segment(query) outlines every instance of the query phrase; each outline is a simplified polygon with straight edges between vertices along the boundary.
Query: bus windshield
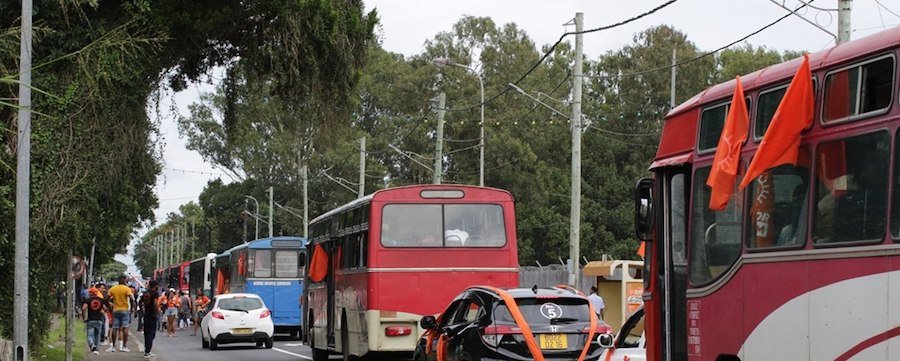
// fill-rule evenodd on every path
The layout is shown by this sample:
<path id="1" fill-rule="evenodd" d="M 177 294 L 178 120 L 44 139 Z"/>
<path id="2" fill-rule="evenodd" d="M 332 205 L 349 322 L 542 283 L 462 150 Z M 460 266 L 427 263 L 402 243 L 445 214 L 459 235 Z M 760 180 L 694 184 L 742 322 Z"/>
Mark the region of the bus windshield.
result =
<path id="1" fill-rule="evenodd" d="M 506 238 L 503 215 L 503 211 L 500 205 L 494 204 L 390 204 L 383 207 L 381 244 L 387 247 L 503 247 L 506 243 Z"/>

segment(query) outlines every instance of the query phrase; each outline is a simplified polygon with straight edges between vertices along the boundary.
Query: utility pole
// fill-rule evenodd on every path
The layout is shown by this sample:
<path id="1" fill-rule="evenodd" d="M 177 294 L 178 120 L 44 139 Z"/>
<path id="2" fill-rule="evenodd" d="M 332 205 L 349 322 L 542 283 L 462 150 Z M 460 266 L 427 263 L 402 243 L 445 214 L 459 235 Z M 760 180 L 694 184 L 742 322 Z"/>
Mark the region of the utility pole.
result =
<path id="1" fill-rule="evenodd" d="M 93 280 L 93 273 L 94 263 L 95 251 L 96 241 L 95 236 L 92 240 L 91 254 L 90 259 L 88 275 L 88 280 Z"/>
<path id="2" fill-rule="evenodd" d="M 302 188 L 303 196 L 304 209 L 303 210 L 303 222 L 304 226 L 303 231 L 303 237 L 308 239 L 308 226 L 309 222 L 308 215 L 308 167 L 304 164 L 301 168 L 301 172 L 303 184 Z"/>
<path id="3" fill-rule="evenodd" d="M 580 239 L 581 187 L 581 111 L 582 89 L 583 45 L 582 41 L 583 19 L 583 14 L 578 12 L 575 18 L 576 35 L 573 77 L 573 92 L 571 125 L 572 129 L 571 180 L 570 243 L 569 268 L 569 284 L 579 289 Z"/>
<path id="4" fill-rule="evenodd" d="M 71 247 L 68 252 L 68 257 L 66 260 L 66 268 L 67 272 L 66 283 L 66 297 L 64 317 L 65 317 L 65 361 L 72 361 L 73 336 L 74 316 L 73 312 L 74 300 L 74 274 L 72 265 L 73 253 Z"/>
<path id="5" fill-rule="evenodd" d="M 365 150 L 366 148 L 366 137 L 364 136 L 359 139 L 360 145 L 360 162 L 359 183 L 358 198 L 362 198 L 365 194 L 365 184 L 366 154 Z"/>
<path id="6" fill-rule="evenodd" d="M 672 57 L 671 77 L 670 90 L 670 109 L 674 109 L 676 105 L 676 78 L 677 74 L 676 63 L 676 59 L 677 49 L 673 48 Z"/>
<path id="7" fill-rule="evenodd" d="M 17 150 L 15 237 L 14 302 L 13 336 L 14 346 L 14 361 L 23 361 L 28 359 L 28 342 L 29 316 L 28 312 L 29 294 L 29 250 L 30 236 L 29 232 L 30 220 L 30 164 L 31 142 L 31 105 L 32 21 L 32 0 L 22 0 L 19 79 L 19 92 L 17 130 Z"/>
<path id="8" fill-rule="evenodd" d="M 268 222 L 269 238 L 273 237 L 273 212 L 274 192 L 273 187 L 270 186 L 268 190 L 269 196 L 269 215 Z"/>
<path id="9" fill-rule="evenodd" d="M 249 199 L 245 197 L 245 204 L 244 213 L 242 217 L 241 217 L 243 221 L 243 237 L 242 239 L 245 244 L 247 243 L 247 222 L 246 217 L 249 213 L 247 209 L 248 204 L 247 204 Z"/>
<path id="10" fill-rule="evenodd" d="M 436 137 L 435 159 L 434 168 L 434 184 L 441 184 L 442 180 L 442 161 L 443 155 L 442 151 L 443 141 L 443 134 L 446 96 L 444 92 L 440 92 L 438 96 L 437 122 Z"/>
<path id="11" fill-rule="evenodd" d="M 838 32 L 836 42 L 837 46 L 850 40 L 851 28 L 851 16 L 852 0 L 838 0 Z"/>

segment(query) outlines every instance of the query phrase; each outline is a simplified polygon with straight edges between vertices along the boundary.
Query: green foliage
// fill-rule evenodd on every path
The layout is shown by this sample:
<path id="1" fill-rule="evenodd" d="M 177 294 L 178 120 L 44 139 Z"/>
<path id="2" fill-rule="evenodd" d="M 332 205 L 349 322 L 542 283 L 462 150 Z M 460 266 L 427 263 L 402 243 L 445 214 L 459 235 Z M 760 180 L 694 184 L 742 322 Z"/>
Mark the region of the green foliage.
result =
<path id="1" fill-rule="evenodd" d="M 124 275 L 127 267 L 124 263 L 117 261 L 112 261 L 101 265 L 99 267 L 95 272 L 96 275 L 107 281 L 107 283 L 114 283 L 118 281 L 118 277 Z"/>

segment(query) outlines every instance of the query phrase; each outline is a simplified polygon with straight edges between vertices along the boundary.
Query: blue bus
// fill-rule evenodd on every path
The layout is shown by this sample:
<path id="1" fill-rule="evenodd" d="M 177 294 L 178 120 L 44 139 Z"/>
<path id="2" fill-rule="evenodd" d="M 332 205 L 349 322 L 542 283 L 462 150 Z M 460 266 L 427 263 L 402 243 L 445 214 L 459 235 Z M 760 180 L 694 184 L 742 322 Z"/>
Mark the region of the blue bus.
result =
<path id="1" fill-rule="evenodd" d="M 302 327 L 300 300 L 304 286 L 303 277 L 305 273 L 306 249 L 307 239 L 300 237 L 282 236 L 255 240 L 235 247 L 228 251 L 229 268 L 230 274 L 228 291 L 235 293 L 253 293 L 259 295 L 271 312 L 276 332 L 288 332 L 293 337 L 297 337 Z"/>

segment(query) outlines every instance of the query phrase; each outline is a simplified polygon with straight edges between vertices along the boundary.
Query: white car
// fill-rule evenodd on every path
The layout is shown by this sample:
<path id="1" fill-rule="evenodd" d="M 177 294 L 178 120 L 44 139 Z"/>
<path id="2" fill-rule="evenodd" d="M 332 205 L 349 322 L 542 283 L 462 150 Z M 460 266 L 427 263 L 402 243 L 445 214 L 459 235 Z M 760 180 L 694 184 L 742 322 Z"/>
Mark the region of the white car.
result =
<path id="1" fill-rule="evenodd" d="M 641 306 L 633 314 L 628 317 L 617 336 L 614 337 L 610 334 L 603 334 L 598 337 L 598 343 L 605 349 L 598 360 L 602 361 L 620 361 L 624 360 L 635 361 L 642 361 L 646 360 L 646 341 L 644 329 L 644 310 Z"/>
<path id="2" fill-rule="evenodd" d="M 268 310 L 257 294 L 236 293 L 219 295 L 212 300 L 212 306 L 202 320 L 200 325 L 201 333 L 202 347 L 216 350 L 220 344 L 244 342 L 254 343 L 258 346 L 273 347 L 273 340 L 274 328 L 270 310 Z"/>

